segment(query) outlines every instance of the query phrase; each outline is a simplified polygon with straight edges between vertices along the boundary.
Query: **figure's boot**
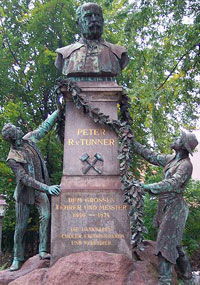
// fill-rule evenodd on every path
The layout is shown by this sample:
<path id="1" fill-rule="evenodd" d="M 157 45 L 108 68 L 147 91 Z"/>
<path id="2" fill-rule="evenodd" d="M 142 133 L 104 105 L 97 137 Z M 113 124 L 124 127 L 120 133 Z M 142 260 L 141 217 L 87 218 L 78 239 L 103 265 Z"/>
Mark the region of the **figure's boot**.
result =
<path id="1" fill-rule="evenodd" d="M 15 258 L 14 257 L 12 264 L 9 269 L 11 271 L 16 271 L 20 269 L 23 263 L 23 261 L 20 261 Z"/>
<path id="2" fill-rule="evenodd" d="M 41 260 L 46 260 L 44 259 L 50 260 L 51 259 L 51 255 L 49 253 L 42 251 L 40 253 L 39 251 L 39 256 Z"/>
<path id="3" fill-rule="evenodd" d="M 158 258 L 158 285 L 172 285 L 172 274 L 173 264 L 169 262 L 159 253 Z"/>
<path id="4" fill-rule="evenodd" d="M 182 277 L 183 283 L 185 285 L 193 285 L 195 284 L 193 278 L 192 272 L 189 259 L 187 254 L 186 253 L 183 249 L 182 246 L 177 246 L 177 251 L 178 249 L 179 256 L 177 260 L 177 265 L 181 274 L 181 279 Z"/>

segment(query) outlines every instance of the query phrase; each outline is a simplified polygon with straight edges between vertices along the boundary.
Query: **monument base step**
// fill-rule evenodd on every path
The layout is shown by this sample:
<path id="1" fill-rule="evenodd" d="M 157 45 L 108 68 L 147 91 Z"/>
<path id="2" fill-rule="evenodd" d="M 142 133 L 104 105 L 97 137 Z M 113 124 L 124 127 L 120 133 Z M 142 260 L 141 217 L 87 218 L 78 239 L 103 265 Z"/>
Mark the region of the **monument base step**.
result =
<path id="1" fill-rule="evenodd" d="M 32 271 L 27 274 L 20 277 L 20 273 L 24 271 L 23 267 L 31 266 L 31 262 L 39 258 L 35 256 L 31 258 L 24 264 L 20 270 L 13 274 L 18 274 L 18 279 L 16 275 L 15 280 L 11 282 L 11 279 L 7 279 L 7 284 L 6 281 L 5 276 L 9 270 L 0 271 L 0 285 L 6 285 L 4 284 L 15 285 L 65 285 L 63 284 L 72 285 L 149 285 L 153 285 L 157 284 L 157 258 L 154 253 L 155 242 L 149 241 L 145 241 L 145 250 L 141 252 L 133 252 L 133 260 L 122 254 L 93 251 L 81 252 L 69 255 L 61 258 L 50 268 L 44 268 L 32 269 Z M 174 272 L 173 281 L 174 285 L 178 284 L 176 276 Z"/>

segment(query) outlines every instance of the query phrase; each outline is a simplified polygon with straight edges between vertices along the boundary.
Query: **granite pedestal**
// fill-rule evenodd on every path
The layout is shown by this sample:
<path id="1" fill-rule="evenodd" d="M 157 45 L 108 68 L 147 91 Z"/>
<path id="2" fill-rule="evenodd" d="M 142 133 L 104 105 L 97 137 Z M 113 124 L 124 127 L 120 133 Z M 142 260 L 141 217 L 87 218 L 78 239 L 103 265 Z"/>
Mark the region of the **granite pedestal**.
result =
<path id="1" fill-rule="evenodd" d="M 113 131 L 103 125 L 96 123 L 82 110 L 77 109 L 71 99 L 71 95 L 64 91 L 66 98 L 66 113 L 63 168 L 63 175 L 61 183 L 61 196 L 52 198 L 52 207 L 51 212 L 52 216 L 51 235 L 51 252 L 52 258 L 51 263 L 54 264 L 59 258 L 73 253 L 85 251 L 103 251 L 113 253 L 121 253 L 131 258 L 130 231 L 130 226 L 128 214 L 128 206 L 124 204 L 119 175 L 118 146 L 118 137 Z M 81 88 L 83 93 L 94 107 L 98 107 L 104 114 L 109 115 L 113 119 L 117 119 L 117 105 L 122 95 L 122 89 L 114 82 L 79 82 L 78 84 Z"/>

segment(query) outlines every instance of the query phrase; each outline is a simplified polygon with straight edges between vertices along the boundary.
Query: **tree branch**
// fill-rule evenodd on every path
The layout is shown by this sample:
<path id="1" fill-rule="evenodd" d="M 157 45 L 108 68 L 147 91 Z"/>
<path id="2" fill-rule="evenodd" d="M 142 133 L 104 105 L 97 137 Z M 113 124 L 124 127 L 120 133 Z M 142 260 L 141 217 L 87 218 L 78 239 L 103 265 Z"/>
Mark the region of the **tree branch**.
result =
<path id="1" fill-rule="evenodd" d="M 8 48 L 12 56 L 15 61 L 15 62 L 20 68 L 21 69 L 22 69 L 20 63 L 17 58 L 15 53 L 13 51 L 11 47 L 11 45 L 7 36 L 6 37 L 6 32 L 2 21 L 1 20 L 2 31 L 3 37 L 8 46 Z M 19 76 L 13 66 L 12 69 L 14 72 L 17 78 L 19 79 Z M 24 76 L 25 79 L 26 77 L 26 75 L 23 69 L 22 72 Z M 28 90 L 30 91 L 30 87 L 27 83 Z M 22 84 L 21 80 L 20 79 L 20 84 Z"/>
<path id="2" fill-rule="evenodd" d="M 169 79 L 176 69 L 178 65 L 187 54 L 189 54 L 189 52 L 195 48 L 195 47 L 199 45 L 200 44 L 196 44 L 194 45 L 184 54 L 179 58 L 177 63 L 173 68 L 170 73 L 166 78 L 162 84 L 156 89 L 157 91 L 163 87 L 167 81 Z"/>

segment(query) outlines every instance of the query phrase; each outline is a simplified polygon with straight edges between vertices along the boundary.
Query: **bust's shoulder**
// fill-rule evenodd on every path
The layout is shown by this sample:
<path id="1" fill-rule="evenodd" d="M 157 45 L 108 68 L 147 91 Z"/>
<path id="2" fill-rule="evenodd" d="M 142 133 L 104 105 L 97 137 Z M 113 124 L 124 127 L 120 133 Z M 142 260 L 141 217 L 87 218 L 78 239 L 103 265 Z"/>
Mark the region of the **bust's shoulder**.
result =
<path id="1" fill-rule="evenodd" d="M 103 45 L 107 47 L 119 58 L 121 58 L 121 57 L 123 53 L 127 53 L 127 49 L 125 47 L 116 45 L 105 41 L 101 43 L 103 44 Z"/>
<path id="2" fill-rule="evenodd" d="M 56 51 L 57 53 L 62 55 L 64 59 L 65 58 L 66 58 L 70 56 L 72 52 L 75 52 L 73 51 L 80 49 L 83 45 L 84 47 L 84 44 L 79 42 L 76 42 L 72 44 L 61 48 L 56 49 Z"/>

